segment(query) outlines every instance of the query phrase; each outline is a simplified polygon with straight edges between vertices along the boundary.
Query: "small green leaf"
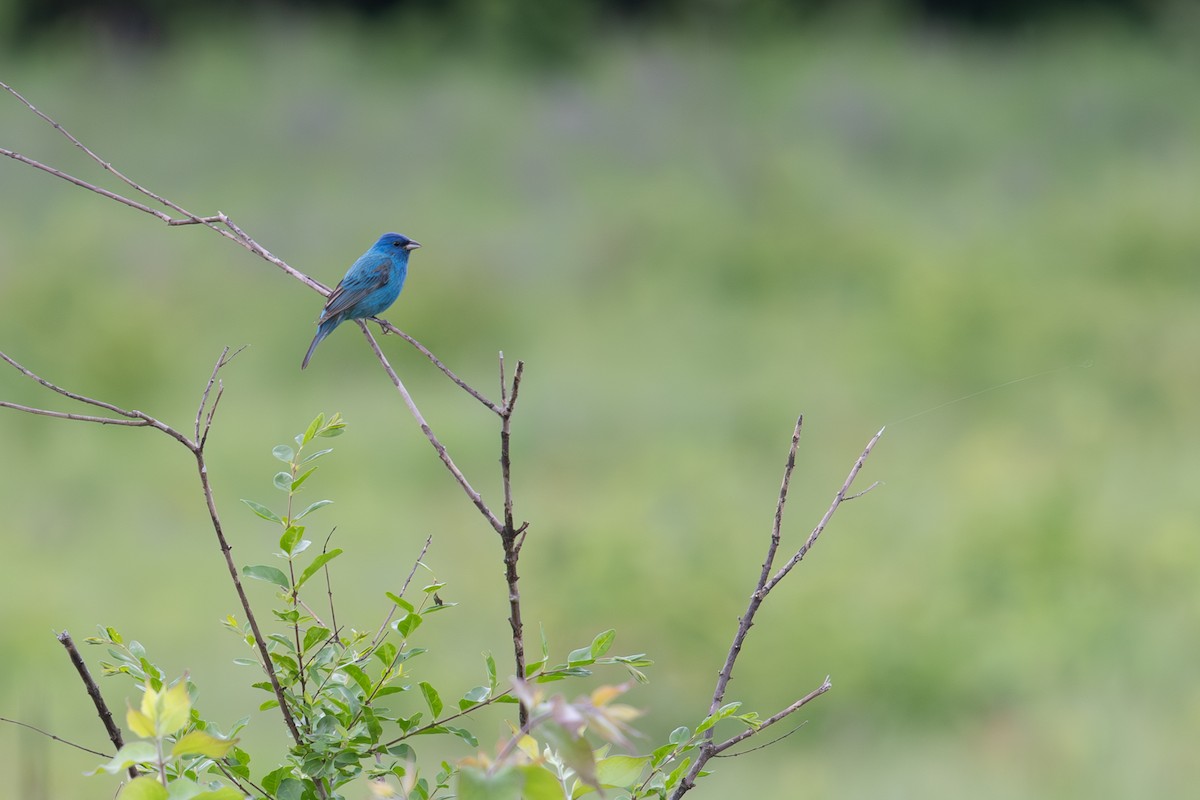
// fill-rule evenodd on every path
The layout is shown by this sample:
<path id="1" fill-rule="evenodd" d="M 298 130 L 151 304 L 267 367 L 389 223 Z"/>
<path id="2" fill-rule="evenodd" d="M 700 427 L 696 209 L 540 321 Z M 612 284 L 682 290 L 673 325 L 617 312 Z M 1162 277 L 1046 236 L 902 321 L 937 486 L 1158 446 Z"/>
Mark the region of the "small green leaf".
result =
<path id="1" fill-rule="evenodd" d="M 389 592 L 385 592 L 386 596 L 393 601 L 393 603 L 402 609 L 408 612 L 412 612 L 416 609 L 413 605 L 398 595 Z"/>
<path id="2" fill-rule="evenodd" d="M 281 550 L 288 555 L 295 555 L 295 550 L 296 546 L 301 539 L 305 530 L 303 526 L 293 526 L 288 527 L 284 532 L 281 537 L 279 545 Z"/>
<path id="3" fill-rule="evenodd" d="M 298 589 L 310 578 L 329 562 L 343 553 L 343 549 L 336 548 L 319 555 L 312 562 L 302 573 L 294 588 Z"/>
<path id="4" fill-rule="evenodd" d="M 291 483 L 291 492 L 294 493 L 298 491 L 302 485 L 317 468 L 315 466 L 299 474 Z"/>
<path id="5" fill-rule="evenodd" d="M 675 786 L 690 766 L 691 757 L 682 760 L 679 764 L 667 777 L 665 782 L 668 789 Z"/>
<path id="6" fill-rule="evenodd" d="M 248 577 L 266 581 L 277 585 L 284 589 L 290 588 L 287 576 L 280 570 L 274 567 L 263 565 L 243 566 L 243 574 Z"/>
<path id="7" fill-rule="evenodd" d="M 94 775 L 104 772 L 111 774 L 116 774 L 123 771 L 136 764 L 154 761 L 157 757 L 157 751 L 154 744 L 149 741 L 136 741 L 124 745 L 108 763 L 99 766 L 87 774 Z"/>
<path id="8" fill-rule="evenodd" d="M 459 702 L 460 710 L 464 710 L 487 700 L 491 693 L 490 688 L 483 686 L 477 686 L 468 691 Z"/>
<path id="9" fill-rule="evenodd" d="M 477 748 L 479 744 L 477 739 L 468 729 L 452 726 L 444 726 L 445 731 L 459 738 L 473 748 Z"/>
<path id="10" fill-rule="evenodd" d="M 329 448 L 321 450 L 309 454 L 300 461 L 300 465 L 303 465 L 333 452 L 332 448 Z"/>
<path id="11" fill-rule="evenodd" d="M 118 800 L 168 800 L 169 796 L 167 789 L 155 779 L 147 775 L 142 775 L 126 784 L 117 796 Z"/>
<path id="12" fill-rule="evenodd" d="M 292 487 L 292 475 L 288 472 L 280 471 L 274 476 L 273 481 L 275 487 L 285 492 L 289 492 Z"/>
<path id="13" fill-rule="evenodd" d="M 414 612 L 408 612 L 405 616 L 393 623 L 393 626 L 398 633 L 407 638 L 422 622 L 422 616 Z"/>
<path id="14" fill-rule="evenodd" d="M 343 421 L 340 413 L 335 413 L 316 435 L 325 438 L 332 438 L 342 435 L 345 431 L 346 423 Z"/>
<path id="15" fill-rule="evenodd" d="M 691 733 L 689 729 L 683 725 L 673 730 L 670 735 L 668 741 L 673 744 L 677 745 L 687 741 L 691 738 Z"/>
<path id="16" fill-rule="evenodd" d="M 352 664 L 347 664 L 342 667 L 342 671 L 353 679 L 363 691 L 365 695 L 370 695 L 372 689 L 371 680 L 362 669 Z"/>
<path id="17" fill-rule="evenodd" d="M 432 685 L 425 681 L 421 681 L 418 685 L 431 712 L 434 720 L 440 715 L 443 708 L 443 704 L 437 691 Z"/>
<path id="18" fill-rule="evenodd" d="M 610 629 L 597 635 L 593 640 L 590 646 L 590 654 L 593 659 L 603 656 L 610 648 L 615 638 L 615 629 Z"/>
<path id="19" fill-rule="evenodd" d="M 595 659 L 591 656 L 591 647 L 584 647 L 573 650 L 569 654 L 567 660 L 569 665 L 575 666 L 578 665 L 585 665 L 594 663 Z"/>
<path id="20" fill-rule="evenodd" d="M 171 755 L 175 757 L 185 755 L 204 755 L 214 759 L 223 758 L 234 746 L 236 740 L 229 740 L 219 739 L 204 731 L 198 730 L 192 730 L 182 737 L 172 746 Z"/>
<path id="21" fill-rule="evenodd" d="M 596 774 L 597 780 L 603 787 L 630 788 L 641 779 L 644 769 L 649 765 L 649 759 L 645 757 L 637 757 L 621 755 L 616 755 L 598 760 L 596 767 Z"/>
<path id="22" fill-rule="evenodd" d="M 263 519 L 277 523 L 282 524 L 282 519 L 267 507 L 256 502 L 243 498 L 241 501 L 249 507 L 257 515 Z"/>
<path id="23" fill-rule="evenodd" d="M 245 795 L 238 790 L 231 787 L 223 787 L 219 789 L 210 791 L 205 791 L 191 797 L 190 800 L 245 800 Z"/>
<path id="24" fill-rule="evenodd" d="M 308 427 L 302 437 L 301 446 L 308 444 L 316 435 L 318 431 L 324 423 L 324 413 L 317 415 Z"/>
<path id="25" fill-rule="evenodd" d="M 497 686 L 497 668 L 495 660 L 490 652 L 485 652 L 484 655 L 490 690 L 494 693 Z"/>
<path id="26" fill-rule="evenodd" d="M 558 778 L 545 765 L 522 765 L 517 768 L 525 778 L 522 794 L 523 800 L 563 800 L 563 788 Z"/>
<path id="27" fill-rule="evenodd" d="M 422 591 L 427 594 L 431 594 L 436 592 L 445 586 L 447 584 L 444 582 L 439 582 L 423 587 Z"/>
<path id="28" fill-rule="evenodd" d="M 511 767 L 502 767 L 491 773 L 479 768 L 465 768 L 460 770 L 458 774 L 456 797 L 460 800 L 521 800 L 522 791 L 527 779 L 518 769 Z"/>
<path id="29" fill-rule="evenodd" d="M 318 644 L 327 640 L 331 632 L 328 628 L 317 626 L 308 629 L 304 636 L 303 645 L 303 652 L 306 652 Z"/>
<path id="30" fill-rule="evenodd" d="M 295 454 L 292 448 L 287 445 L 279 445 L 272 449 L 273 456 L 284 463 L 290 464 L 294 460 Z"/>
<path id="31" fill-rule="evenodd" d="M 311 504 L 301 511 L 295 518 L 297 520 L 301 519 L 310 513 L 318 509 L 332 504 L 334 501 L 326 499 L 317 501 Z"/>

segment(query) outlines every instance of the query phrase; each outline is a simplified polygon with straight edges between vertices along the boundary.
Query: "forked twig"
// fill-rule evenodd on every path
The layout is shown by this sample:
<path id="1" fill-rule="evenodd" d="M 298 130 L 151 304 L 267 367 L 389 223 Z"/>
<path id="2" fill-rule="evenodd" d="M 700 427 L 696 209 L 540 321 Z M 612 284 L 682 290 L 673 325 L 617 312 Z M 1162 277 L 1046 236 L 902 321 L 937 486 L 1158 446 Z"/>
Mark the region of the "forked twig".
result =
<path id="1" fill-rule="evenodd" d="M 720 708 L 733 674 L 734 667 L 759 609 L 770 592 L 807 554 L 826 527 L 841 504 L 870 490 L 875 484 L 857 495 L 848 495 L 849 490 L 884 431 L 880 429 L 870 440 L 852 467 L 846 479 L 823 516 L 804 543 L 788 561 L 772 575 L 774 560 L 780 544 L 782 523 L 803 422 L 803 416 L 797 418 L 785 467 L 766 556 L 757 582 L 739 622 L 724 663 L 718 674 L 709 711 L 711 715 Z M 715 756 L 786 718 L 832 688 L 828 675 L 820 686 L 757 725 L 719 743 L 714 742 L 714 728 L 708 729 L 694 762 L 671 795 L 671 800 L 677 800 L 693 788 L 706 763 Z"/>

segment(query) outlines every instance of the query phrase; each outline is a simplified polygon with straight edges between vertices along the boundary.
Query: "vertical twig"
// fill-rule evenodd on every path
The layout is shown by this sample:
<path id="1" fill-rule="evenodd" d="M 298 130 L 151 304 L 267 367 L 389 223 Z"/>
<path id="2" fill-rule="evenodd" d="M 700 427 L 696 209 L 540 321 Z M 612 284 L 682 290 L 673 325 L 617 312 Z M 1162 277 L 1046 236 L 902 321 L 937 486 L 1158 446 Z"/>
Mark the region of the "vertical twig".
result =
<path id="1" fill-rule="evenodd" d="M 504 503 L 504 525 L 501 537 L 504 553 L 505 575 L 507 585 L 510 611 L 509 621 L 512 633 L 516 678 L 524 681 L 526 663 L 523 638 L 523 626 L 519 588 L 518 560 L 528 522 L 517 528 L 514 521 L 510 447 L 512 415 L 517 401 L 525 362 L 518 360 L 513 376 L 511 393 L 503 402 L 501 417 L 501 472 Z M 528 723 L 528 709 L 522 703 L 519 712 L 519 720 L 522 727 Z M 501 394 L 504 399 L 504 362 L 502 352 L 500 356 Z"/>

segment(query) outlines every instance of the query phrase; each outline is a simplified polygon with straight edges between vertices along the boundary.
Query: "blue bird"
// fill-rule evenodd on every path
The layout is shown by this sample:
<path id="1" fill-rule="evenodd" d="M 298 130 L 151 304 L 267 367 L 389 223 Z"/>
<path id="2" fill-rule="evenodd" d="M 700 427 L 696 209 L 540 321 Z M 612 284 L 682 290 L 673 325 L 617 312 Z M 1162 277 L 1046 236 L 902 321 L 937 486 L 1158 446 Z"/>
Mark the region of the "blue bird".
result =
<path id="1" fill-rule="evenodd" d="M 400 294 L 406 277 L 409 253 L 422 245 L 399 233 L 386 233 L 365 253 L 355 261 L 329 296 L 319 318 L 317 331 L 302 363 L 302 369 L 306 368 L 318 344 L 343 321 L 373 317 L 388 309 Z"/>

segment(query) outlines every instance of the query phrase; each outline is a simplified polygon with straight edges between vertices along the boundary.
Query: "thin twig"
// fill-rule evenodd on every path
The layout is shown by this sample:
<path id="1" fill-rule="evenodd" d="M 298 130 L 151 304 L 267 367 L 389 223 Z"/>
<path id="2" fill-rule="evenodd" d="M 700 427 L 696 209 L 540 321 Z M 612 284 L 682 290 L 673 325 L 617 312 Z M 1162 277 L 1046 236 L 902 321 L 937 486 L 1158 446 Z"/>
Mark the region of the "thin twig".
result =
<path id="1" fill-rule="evenodd" d="M 526 664 L 523 637 L 523 626 L 519 586 L 518 566 L 520 549 L 529 523 L 516 529 L 513 512 L 514 508 L 511 477 L 511 455 L 510 450 L 511 420 L 519 394 L 519 390 L 525 362 L 518 360 L 513 377 L 511 392 L 505 401 L 501 419 L 501 470 L 504 505 L 504 529 L 501 535 L 504 552 L 504 562 L 510 609 L 509 619 L 512 635 L 516 677 L 524 681 Z M 528 722 L 528 709 L 522 703 L 519 710 L 519 720 L 522 727 Z M 504 379 L 504 360 L 501 352 L 499 361 L 502 386 Z M 506 393 L 502 387 L 502 397 Z"/>
<path id="2" fill-rule="evenodd" d="M 115 723 L 112 715 L 97 685 L 75 645 L 68 631 L 64 630 L 55 636 L 63 646 L 82 681 L 88 694 L 91 698 L 110 741 L 118 751 L 124 746 L 122 733 Z M 138 772 L 132 765 L 128 770 L 130 778 L 137 778 Z"/>
<path id="3" fill-rule="evenodd" d="M 870 440 L 852 467 L 846 479 L 823 516 L 801 547 L 785 565 L 768 578 L 778 543 L 784 507 L 789 489 L 802 422 L 800 416 L 794 431 L 776 511 L 768 553 L 755 589 L 741 618 L 725 662 L 718 676 L 709 713 L 715 713 L 724 697 L 737 659 L 759 608 L 770 591 L 800 562 L 815 543 L 841 504 L 847 500 L 849 490 L 884 431 L 880 429 Z M 720 752 L 754 735 L 788 716 L 832 687 L 828 676 L 820 687 L 766 720 L 757 727 L 749 729 L 718 744 L 713 744 L 714 728 L 707 730 L 696 759 L 671 795 L 671 800 L 678 800 L 695 786 L 695 782 L 708 761 Z"/>
<path id="4" fill-rule="evenodd" d="M 831 681 L 828 675 L 821 685 L 806 695 L 779 712 L 773 715 L 754 728 L 749 728 L 730 738 L 711 747 L 711 752 L 714 756 L 743 741 L 759 733 L 794 713 L 810 702 L 831 689 Z"/>
<path id="5" fill-rule="evenodd" d="M 826 512 L 809 536 L 805 543 L 779 571 L 765 585 L 764 592 L 769 592 L 801 561 L 816 542 L 841 504 L 847 500 L 847 493 L 874 447 L 885 431 L 882 427 L 870 440 L 854 464 L 843 485 L 838 491 Z"/>
<path id="6" fill-rule="evenodd" d="M 498 415 L 502 414 L 502 407 L 494 402 L 462 380 L 421 343 L 416 339 L 387 321 L 377 317 L 372 319 L 387 333 L 396 335 L 403 339 L 416 349 L 449 379 L 490 410 Z"/>
<path id="7" fill-rule="evenodd" d="M 432 541 L 432 534 L 427 538 L 397 596 L 402 597 L 410 584 L 418 568 L 422 563 Z M 374 650 L 382 640 L 395 613 L 396 605 L 393 603 L 385 619 L 364 655 L 364 659 Z"/>
<path id="8" fill-rule="evenodd" d="M 765 743 L 734 753 L 730 753 L 720 752 L 713 755 L 714 758 L 736 758 L 774 745 L 789 737 L 801 729 L 807 724 L 807 719 L 787 732 Z"/>
<path id="9" fill-rule="evenodd" d="M 5 401 L 0 401 L 0 407 L 7 408 L 31 414 L 69 420 L 89 422 L 104 425 L 114 425 L 134 427 L 144 427 L 148 425 L 146 421 L 138 419 L 118 419 L 66 413 L 31 407 Z"/>
<path id="10" fill-rule="evenodd" d="M 105 758 L 112 758 L 112 755 L 101 752 L 62 738 L 38 727 L 31 724 L 5 717 L 0 716 L 0 722 L 7 723 L 31 730 L 50 739 L 98 757 Z"/>
<path id="11" fill-rule="evenodd" d="M 723 665 L 719 672 L 708 714 L 714 713 L 721 705 L 737 659 L 757 613 L 769 590 L 767 586 L 775 558 L 781 539 L 782 522 L 802 430 L 803 418 L 801 414 L 795 424 L 776 507 L 768 548 L 756 586 L 750 597 L 746 611 L 739 620 L 739 624 Z M 708 739 L 712 740 L 712 733 L 710 728 Z"/>

